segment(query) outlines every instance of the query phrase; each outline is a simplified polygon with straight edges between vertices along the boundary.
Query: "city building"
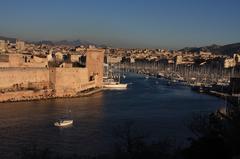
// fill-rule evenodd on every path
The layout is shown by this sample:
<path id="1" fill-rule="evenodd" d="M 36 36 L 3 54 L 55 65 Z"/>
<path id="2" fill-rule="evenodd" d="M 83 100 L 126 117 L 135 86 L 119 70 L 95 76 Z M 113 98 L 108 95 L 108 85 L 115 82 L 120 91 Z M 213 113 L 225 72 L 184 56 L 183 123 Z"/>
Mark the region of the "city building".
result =
<path id="1" fill-rule="evenodd" d="M 176 65 L 182 64 L 183 60 L 183 59 L 182 55 L 180 55 L 176 57 Z"/>
<path id="2" fill-rule="evenodd" d="M 25 42 L 20 40 L 16 40 L 16 48 L 18 51 L 22 51 L 25 50 Z"/>
<path id="3" fill-rule="evenodd" d="M 120 63 L 122 61 L 122 57 L 118 56 L 113 57 L 109 56 L 107 56 L 107 63 L 112 64 Z"/>
<path id="4" fill-rule="evenodd" d="M 240 54 L 238 53 L 239 54 L 234 54 L 233 58 L 234 58 L 237 65 L 239 65 L 240 61 Z"/>
<path id="5" fill-rule="evenodd" d="M 5 52 L 7 47 L 7 42 L 6 44 L 5 40 L 0 40 L 0 51 Z"/>
<path id="6" fill-rule="evenodd" d="M 226 58 L 224 61 L 224 68 L 228 68 L 235 67 L 236 66 L 236 62 L 234 58 Z"/>
<path id="7" fill-rule="evenodd" d="M 200 53 L 199 54 L 202 59 L 207 59 L 211 58 L 212 54 L 213 53 L 209 52 L 200 51 Z"/>

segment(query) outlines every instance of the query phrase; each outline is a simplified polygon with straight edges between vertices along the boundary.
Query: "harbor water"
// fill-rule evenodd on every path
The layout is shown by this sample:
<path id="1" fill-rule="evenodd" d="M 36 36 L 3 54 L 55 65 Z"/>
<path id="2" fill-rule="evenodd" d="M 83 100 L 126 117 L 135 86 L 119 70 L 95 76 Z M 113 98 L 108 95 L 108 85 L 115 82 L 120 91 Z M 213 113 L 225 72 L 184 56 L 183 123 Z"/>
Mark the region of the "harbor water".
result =
<path id="1" fill-rule="evenodd" d="M 187 138 L 192 135 L 187 126 L 193 115 L 197 113 L 209 113 L 214 112 L 219 108 L 224 105 L 224 101 L 215 97 L 192 92 L 190 88 L 183 86 L 170 84 L 166 81 L 160 79 L 154 78 L 145 79 L 145 76 L 134 74 L 127 74 L 127 78 L 122 81 L 130 84 L 128 90 L 107 90 L 100 92 L 88 97 L 56 99 L 36 101 L 9 103 L 0 103 L 0 158 L 13 158 L 25 147 L 36 145 L 43 148 L 48 148 L 54 152 L 60 153 L 65 155 L 72 154 L 86 155 L 91 154 L 96 154 L 111 151 L 115 140 L 114 139 L 113 130 L 119 125 L 121 125 L 128 121 L 132 121 L 137 129 L 145 133 L 149 134 L 149 140 L 155 140 L 167 138 L 173 138 L 180 144 L 184 144 Z M 66 114 L 71 109 L 70 114 L 74 122 L 72 127 L 62 129 L 53 126 L 54 122 Z"/>

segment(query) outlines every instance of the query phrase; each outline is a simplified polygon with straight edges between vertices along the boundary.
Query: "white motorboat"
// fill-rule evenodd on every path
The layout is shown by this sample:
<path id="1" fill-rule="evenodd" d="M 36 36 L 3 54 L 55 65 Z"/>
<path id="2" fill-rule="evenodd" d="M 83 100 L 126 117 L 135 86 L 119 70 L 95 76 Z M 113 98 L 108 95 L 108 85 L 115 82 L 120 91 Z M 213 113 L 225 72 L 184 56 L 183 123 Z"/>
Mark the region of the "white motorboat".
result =
<path id="1" fill-rule="evenodd" d="M 126 89 L 128 85 L 129 84 L 124 84 L 117 82 L 113 82 L 115 83 L 106 83 L 104 84 L 104 88 L 117 89 Z"/>
<path id="2" fill-rule="evenodd" d="M 64 127 L 69 126 L 73 124 L 73 120 L 60 120 L 56 122 L 55 121 L 54 126 L 59 127 Z"/>
<path id="3" fill-rule="evenodd" d="M 108 79 L 104 82 L 104 86 L 102 87 L 109 89 L 126 89 L 128 85 L 129 84 L 125 84 L 118 82 L 120 81 L 114 81 L 114 79 Z"/>

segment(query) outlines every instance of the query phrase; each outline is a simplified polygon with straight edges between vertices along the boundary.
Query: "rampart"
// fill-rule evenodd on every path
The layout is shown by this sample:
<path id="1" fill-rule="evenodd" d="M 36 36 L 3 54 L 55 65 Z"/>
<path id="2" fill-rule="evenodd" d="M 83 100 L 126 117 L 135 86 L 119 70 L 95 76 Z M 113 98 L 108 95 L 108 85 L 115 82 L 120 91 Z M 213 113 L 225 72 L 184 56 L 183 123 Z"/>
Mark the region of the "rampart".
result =
<path id="1" fill-rule="evenodd" d="M 83 91 L 94 88 L 98 88 L 102 86 L 103 74 L 103 66 L 104 50 L 100 49 L 88 49 L 86 55 L 87 55 L 86 66 L 85 68 L 77 67 L 45 67 L 45 64 L 41 66 L 37 64 L 45 61 L 40 58 L 35 59 L 31 56 L 27 57 L 20 55 L 12 55 L 7 58 L 4 56 L 1 60 L 4 65 L 0 65 L 0 102 L 11 101 L 16 101 L 38 99 L 50 98 L 59 97 L 73 97 L 78 95 Z M 32 65 L 24 66 L 22 61 L 24 60 L 28 63 L 31 63 L 32 58 L 33 60 Z M 6 62 L 10 66 L 4 66 Z"/>
<path id="2" fill-rule="evenodd" d="M 72 97 L 77 96 L 78 93 L 96 87 L 96 83 L 94 79 L 94 81 L 89 81 L 88 74 L 88 68 L 0 68 L 0 102 L 9 101 L 17 101 L 24 100 L 39 99 L 57 97 Z"/>

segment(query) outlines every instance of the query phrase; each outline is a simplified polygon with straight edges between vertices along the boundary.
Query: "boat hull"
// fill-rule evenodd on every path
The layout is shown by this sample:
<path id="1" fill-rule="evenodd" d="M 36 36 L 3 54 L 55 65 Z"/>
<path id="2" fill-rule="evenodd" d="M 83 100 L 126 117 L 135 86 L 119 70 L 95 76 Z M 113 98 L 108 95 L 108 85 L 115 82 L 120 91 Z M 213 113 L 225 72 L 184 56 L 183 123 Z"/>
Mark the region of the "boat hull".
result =
<path id="1" fill-rule="evenodd" d="M 55 121 L 54 126 L 59 127 L 64 127 L 69 126 L 73 124 L 73 120 L 67 120 L 63 122 L 56 122 Z"/>
<path id="2" fill-rule="evenodd" d="M 106 84 L 105 83 L 104 88 L 111 89 L 126 89 L 128 85 L 129 84 Z"/>

